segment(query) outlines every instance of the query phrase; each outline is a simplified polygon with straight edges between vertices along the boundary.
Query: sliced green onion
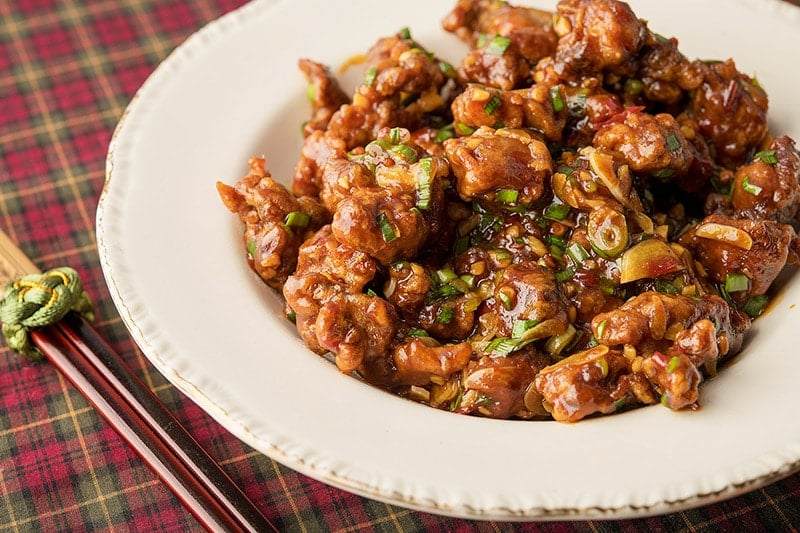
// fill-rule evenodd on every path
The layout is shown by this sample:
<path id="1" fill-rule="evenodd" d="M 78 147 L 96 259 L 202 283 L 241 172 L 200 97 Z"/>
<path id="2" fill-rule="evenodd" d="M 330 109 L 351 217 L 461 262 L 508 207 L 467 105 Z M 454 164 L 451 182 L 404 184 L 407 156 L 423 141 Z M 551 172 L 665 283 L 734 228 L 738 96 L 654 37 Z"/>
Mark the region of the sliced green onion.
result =
<path id="1" fill-rule="evenodd" d="M 598 324 L 596 329 L 597 331 L 597 338 L 602 339 L 605 329 L 607 325 L 607 320 L 603 320 Z"/>
<path id="2" fill-rule="evenodd" d="M 497 356 L 506 356 L 522 347 L 527 343 L 522 342 L 518 339 L 500 338 L 495 338 L 486 346 L 486 352 L 490 353 Z"/>
<path id="3" fill-rule="evenodd" d="M 471 274 L 464 274 L 460 276 L 459 275 L 459 279 L 465 283 L 469 289 L 471 289 L 475 287 L 475 276 Z"/>
<path id="4" fill-rule="evenodd" d="M 563 270 L 556 273 L 555 277 L 557 281 L 563 282 L 571 279 L 577 270 L 578 269 L 574 266 Z"/>
<path id="5" fill-rule="evenodd" d="M 288 213 L 284 219 L 284 225 L 291 227 L 307 227 L 310 221 L 310 215 L 304 212 L 300 211 L 293 211 Z"/>
<path id="6" fill-rule="evenodd" d="M 367 86 L 372 86 L 376 78 L 378 72 L 376 67 L 372 67 L 366 72 L 363 84 Z"/>
<path id="7" fill-rule="evenodd" d="M 506 204 L 511 204 L 517 201 L 519 193 L 517 190 L 511 189 L 502 189 L 497 191 L 495 197 L 496 201 Z"/>
<path id="8" fill-rule="evenodd" d="M 489 252 L 490 255 L 495 261 L 500 262 L 510 260 L 512 256 L 510 252 L 504 249 L 494 249 Z"/>
<path id="9" fill-rule="evenodd" d="M 433 142 L 440 144 L 446 140 L 455 136 L 454 130 L 455 126 L 452 123 L 438 130 Z"/>
<path id="10" fill-rule="evenodd" d="M 400 127 L 394 127 L 390 129 L 388 137 L 388 141 L 392 144 L 396 145 L 401 143 L 402 136 Z"/>
<path id="11" fill-rule="evenodd" d="M 429 336 L 428 332 L 424 329 L 420 328 L 410 328 L 406 336 L 409 337 L 429 337 Z"/>
<path id="12" fill-rule="evenodd" d="M 556 86 L 551 86 L 549 91 L 552 104 L 554 111 L 557 113 L 563 110 L 565 106 L 563 98 L 561 92 L 560 88 L 557 84 Z"/>
<path id="13" fill-rule="evenodd" d="M 590 258 L 590 255 L 584 247 L 580 243 L 576 242 L 569 246 L 566 251 L 568 255 L 572 258 L 576 265 L 580 265 L 586 260 Z"/>
<path id="14" fill-rule="evenodd" d="M 502 100 L 498 94 L 494 94 L 484 106 L 484 110 L 487 115 L 492 115 L 502 103 Z"/>
<path id="15" fill-rule="evenodd" d="M 397 144 L 389 149 L 392 152 L 399 155 L 409 163 L 413 163 L 417 161 L 418 155 L 416 151 L 412 148 L 404 144 Z"/>
<path id="16" fill-rule="evenodd" d="M 459 122 L 455 124 L 455 128 L 459 131 L 458 132 L 464 135 L 470 135 L 475 132 L 474 128 L 473 128 L 466 124 L 461 122 Z"/>
<path id="17" fill-rule="evenodd" d="M 376 222 L 378 225 L 382 235 L 384 242 L 389 243 L 396 239 L 396 235 L 395 231 L 390 222 L 385 212 L 380 212 L 376 218 Z"/>
<path id="18" fill-rule="evenodd" d="M 454 316 L 454 310 L 450 307 L 442 307 L 439 311 L 436 318 L 436 322 L 442 324 L 447 324 L 451 323 Z"/>
<path id="19" fill-rule="evenodd" d="M 426 210 L 430 208 L 431 197 L 432 169 L 432 158 L 428 157 L 420 160 L 419 163 L 420 172 L 417 176 L 417 181 L 416 185 L 417 193 L 417 201 L 416 206 L 422 210 Z"/>
<path id="20" fill-rule="evenodd" d="M 498 35 L 495 36 L 489 44 L 486 49 L 486 53 L 499 56 L 503 55 L 510 45 L 511 41 L 509 38 Z"/>
<path id="21" fill-rule="evenodd" d="M 464 235 L 459 237 L 454 244 L 454 254 L 459 255 L 467 250 L 469 247 L 470 240 L 468 235 Z"/>
<path id="22" fill-rule="evenodd" d="M 750 298 L 740 309 L 753 319 L 763 314 L 769 301 L 768 297 L 765 295 L 757 295 Z"/>
<path id="23" fill-rule="evenodd" d="M 574 172 L 575 170 L 576 169 L 568 165 L 564 165 L 562 164 L 557 168 L 557 172 L 560 173 L 564 174 L 565 176 L 570 177 Z"/>
<path id="24" fill-rule="evenodd" d="M 315 85 L 311 84 L 309 84 L 307 88 L 306 94 L 308 99 L 310 102 L 314 102 L 316 97 L 316 89 Z"/>
<path id="25" fill-rule="evenodd" d="M 550 234 L 546 238 L 547 242 L 552 246 L 559 248 L 562 250 L 566 250 L 567 243 L 564 239 L 558 236 Z"/>
<path id="26" fill-rule="evenodd" d="M 655 288 L 657 292 L 659 292 L 672 295 L 676 295 L 680 293 L 680 291 L 675 284 L 669 281 L 665 280 L 657 279 L 655 283 Z"/>
<path id="27" fill-rule="evenodd" d="M 403 27 L 398 33 L 399 37 L 406 40 L 411 39 L 411 33 L 409 28 L 407 27 Z"/>
<path id="28" fill-rule="evenodd" d="M 725 285 L 725 289 L 728 293 L 745 291 L 748 290 L 750 285 L 748 277 L 742 273 L 728 273 L 726 276 Z"/>
<path id="29" fill-rule="evenodd" d="M 439 61 L 438 65 L 443 74 L 448 78 L 453 79 L 457 77 L 457 72 L 453 65 L 448 62 L 444 61 Z"/>
<path id="30" fill-rule="evenodd" d="M 564 219 L 568 215 L 570 211 L 570 207 L 566 204 L 555 202 L 553 202 L 544 209 L 543 214 L 544 217 L 551 220 L 560 221 Z"/>
<path id="31" fill-rule="evenodd" d="M 516 339 L 520 338 L 529 330 L 538 324 L 541 321 L 528 319 L 526 320 L 515 320 L 513 324 L 512 333 L 512 338 Z"/>
<path id="32" fill-rule="evenodd" d="M 456 273 L 449 267 L 445 267 L 436 271 L 435 272 L 437 278 L 439 282 L 444 284 L 448 283 L 452 281 L 458 277 Z"/>
<path id="33" fill-rule="evenodd" d="M 654 173 L 653 175 L 658 178 L 666 178 L 670 177 L 674 175 L 674 170 L 669 168 L 662 168 Z"/>
<path id="34" fill-rule="evenodd" d="M 673 356 L 669 361 L 666 368 L 668 373 L 672 373 L 676 371 L 678 368 L 681 362 L 681 358 L 678 356 Z"/>
<path id="35" fill-rule="evenodd" d="M 666 143 L 667 147 L 670 152 L 674 152 L 680 149 L 681 144 L 675 133 L 669 133 L 665 138 Z"/>
<path id="36" fill-rule="evenodd" d="M 747 174 L 742 181 L 742 188 L 747 192 L 757 197 L 762 190 L 762 188 L 754 184 L 750 183 L 750 178 Z"/>
<path id="37" fill-rule="evenodd" d="M 373 297 L 378 297 L 378 295 L 372 288 L 368 288 L 366 292 L 367 295 Z"/>
<path id="38" fill-rule="evenodd" d="M 497 296 L 503 304 L 506 309 L 511 309 L 513 306 L 513 302 L 511 297 L 507 294 L 501 291 L 499 291 Z"/>
<path id="39" fill-rule="evenodd" d="M 250 257 L 255 258 L 256 248 L 256 246 L 255 239 L 250 239 L 247 244 L 247 251 L 250 256 Z"/>
<path id="40" fill-rule="evenodd" d="M 617 284 L 613 279 L 605 277 L 601 277 L 599 281 L 599 287 L 603 293 L 610 296 L 615 294 L 617 288 Z"/>
<path id="41" fill-rule="evenodd" d="M 296 312 L 294 311 L 289 311 L 286 315 L 286 317 L 289 321 L 294 322 L 296 322 Z"/>
<path id="42" fill-rule="evenodd" d="M 758 159 L 765 163 L 775 165 L 778 161 L 775 150 L 768 150 L 766 151 L 761 151 L 755 154 L 753 160 Z"/>
<path id="43" fill-rule="evenodd" d="M 630 78 L 626 80 L 624 86 L 624 90 L 625 94 L 632 95 L 634 96 L 639 94 L 644 90 L 644 85 L 642 81 L 634 78 Z"/>

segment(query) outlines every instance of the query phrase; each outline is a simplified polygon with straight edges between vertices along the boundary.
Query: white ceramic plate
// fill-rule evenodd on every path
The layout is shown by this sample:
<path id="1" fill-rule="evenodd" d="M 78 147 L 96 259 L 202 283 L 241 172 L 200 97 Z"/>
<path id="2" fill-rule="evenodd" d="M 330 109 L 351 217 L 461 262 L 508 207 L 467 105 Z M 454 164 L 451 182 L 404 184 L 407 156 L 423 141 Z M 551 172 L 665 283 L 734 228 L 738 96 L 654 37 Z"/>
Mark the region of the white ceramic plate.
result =
<path id="1" fill-rule="evenodd" d="M 314 478 L 368 497 L 429 512 L 481 519 L 621 518 L 674 511 L 743 493 L 796 470 L 800 464 L 800 420 L 795 409 L 800 362 L 795 340 L 800 322 L 800 279 L 790 281 L 769 315 L 758 321 L 738 361 L 701 389 L 702 410 L 676 413 L 656 406 L 574 424 L 486 420 L 439 411 L 385 394 L 338 372 L 332 364 L 304 349 L 292 325 L 280 317 L 281 301 L 247 268 L 240 245 L 240 225 L 218 200 L 215 181 L 231 183 L 245 173 L 249 156 L 265 154 L 273 174 L 288 181 L 301 144 L 300 124 L 308 115 L 304 81 L 295 64 L 302 55 L 336 67 L 380 38 L 407 26 L 419 42 L 455 62 L 464 49 L 438 27 L 440 19 L 455 2 L 347 0 L 262 0 L 222 18 L 194 35 L 162 64 L 140 90 L 122 120 L 109 150 L 106 187 L 97 214 L 98 243 L 104 272 L 114 300 L 133 337 L 160 372 L 243 441 L 280 462 Z M 683 52 L 694 58 L 735 58 L 741 71 L 756 75 L 770 95 L 774 131 L 800 137 L 800 107 L 797 103 L 800 10 L 775 0 L 746 1 L 638 0 L 630 3 L 657 33 L 679 36 Z M 537 6 L 552 9 L 555 3 L 538 1 Z"/>

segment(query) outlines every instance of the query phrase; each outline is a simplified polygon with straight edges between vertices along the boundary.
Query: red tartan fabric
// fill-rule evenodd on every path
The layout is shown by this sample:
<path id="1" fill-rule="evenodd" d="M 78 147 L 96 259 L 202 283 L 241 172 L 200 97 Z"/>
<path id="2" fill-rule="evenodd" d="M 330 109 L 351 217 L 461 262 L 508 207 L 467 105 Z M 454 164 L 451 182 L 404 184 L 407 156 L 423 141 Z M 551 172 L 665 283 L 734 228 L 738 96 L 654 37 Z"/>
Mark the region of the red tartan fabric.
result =
<path id="1" fill-rule="evenodd" d="M 359 497 L 323 484 L 284 467 L 247 447 L 174 389 L 139 352 L 116 313 L 102 277 L 94 237 L 94 214 L 104 180 L 105 152 L 114 127 L 133 94 L 162 59 L 195 30 L 214 18 L 243 4 L 245 0 L 0 0 L 0 225 L 42 269 L 68 264 L 78 270 L 97 305 L 97 329 L 121 354 L 282 531 L 540 531 L 547 532 L 667 530 L 672 531 L 788 531 L 800 526 L 800 473 L 731 500 L 678 513 L 638 520 L 514 524 L 465 521 L 420 513 Z M 4 346 L 0 350 L 0 531 L 193 531 L 198 523 L 52 366 L 23 361 Z"/>

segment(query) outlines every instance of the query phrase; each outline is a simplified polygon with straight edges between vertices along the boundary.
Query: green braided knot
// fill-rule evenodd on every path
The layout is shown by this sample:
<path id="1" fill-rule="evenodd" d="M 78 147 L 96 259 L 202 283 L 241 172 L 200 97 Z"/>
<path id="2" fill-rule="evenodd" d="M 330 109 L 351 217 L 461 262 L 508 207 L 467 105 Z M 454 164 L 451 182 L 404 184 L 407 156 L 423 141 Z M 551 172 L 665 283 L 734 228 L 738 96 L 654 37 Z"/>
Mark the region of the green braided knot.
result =
<path id="1" fill-rule="evenodd" d="M 34 360 L 42 358 L 42 354 L 30 340 L 29 333 L 31 329 L 56 323 L 70 311 L 76 311 L 92 321 L 93 317 L 93 305 L 88 295 L 83 289 L 81 281 L 76 271 L 68 267 L 61 267 L 39 274 L 26 275 L 14 281 L 6 286 L 0 306 L 0 322 L 2 322 L 2 332 L 11 348 L 26 357 Z"/>

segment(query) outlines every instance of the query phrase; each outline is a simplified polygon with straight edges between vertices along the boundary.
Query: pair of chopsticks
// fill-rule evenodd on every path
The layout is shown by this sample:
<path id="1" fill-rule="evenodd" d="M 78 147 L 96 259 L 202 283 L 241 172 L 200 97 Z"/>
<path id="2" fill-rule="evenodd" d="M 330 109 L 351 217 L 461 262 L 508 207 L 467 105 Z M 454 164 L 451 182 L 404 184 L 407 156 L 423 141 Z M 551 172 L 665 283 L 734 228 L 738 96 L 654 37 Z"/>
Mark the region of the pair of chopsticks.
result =
<path id="1" fill-rule="evenodd" d="M 101 415 L 153 470 L 202 525 L 209 531 L 254 532 L 278 531 L 220 467 L 194 439 L 158 398 L 97 333 L 86 320 L 75 312 L 70 312 L 57 323 L 32 330 L 29 337 L 49 361 L 79 390 Z M 38 273 L 38 269 L 4 233 L 0 231 L 0 281 L 7 282 L 22 275 Z"/>

